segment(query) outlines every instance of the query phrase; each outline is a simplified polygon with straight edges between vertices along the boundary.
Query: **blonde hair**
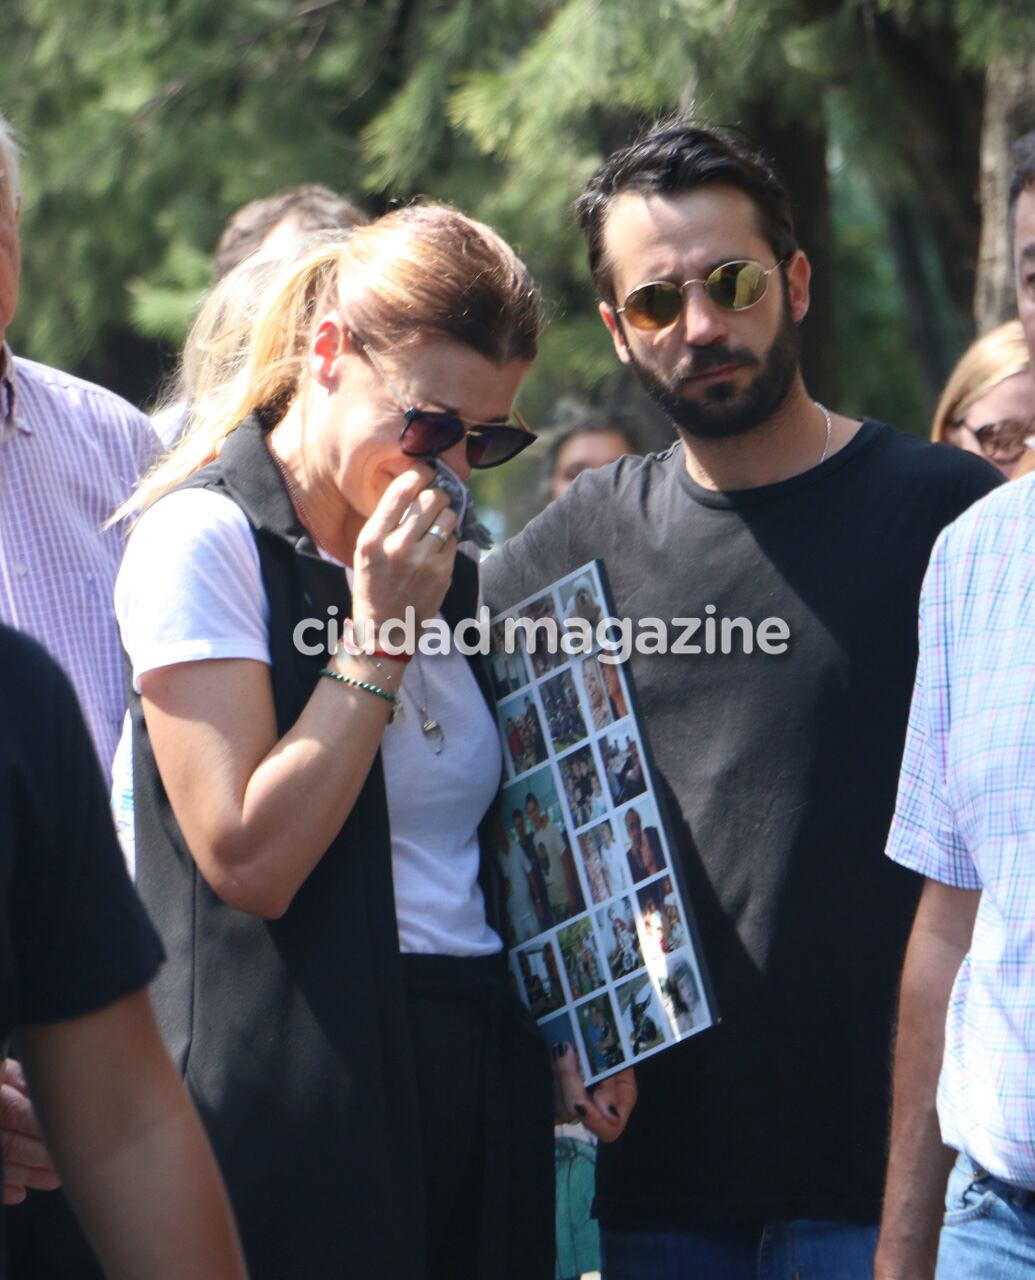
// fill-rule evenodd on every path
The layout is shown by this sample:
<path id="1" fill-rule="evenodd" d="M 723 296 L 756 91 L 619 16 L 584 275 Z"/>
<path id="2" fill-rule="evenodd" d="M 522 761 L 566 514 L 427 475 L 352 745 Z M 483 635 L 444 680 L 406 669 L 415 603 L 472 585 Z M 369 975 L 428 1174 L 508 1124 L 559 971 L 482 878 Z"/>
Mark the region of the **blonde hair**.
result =
<path id="1" fill-rule="evenodd" d="M 311 238 L 287 260 L 248 259 L 218 283 L 204 305 L 185 346 L 179 385 L 189 398 L 186 426 L 179 443 L 153 468 L 115 518 L 136 515 L 217 456 L 227 435 L 248 416 L 256 413 L 269 428 L 281 418 L 301 388 L 312 327 L 329 308 L 339 308 L 346 325 L 379 351 L 409 349 L 427 340 L 448 339 L 465 344 L 496 364 L 535 358 L 541 322 L 539 295 L 525 266 L 510 247 L 488 227 L 445 205 L 428 203 L 405 207 L 346 234 L 336 232 Z"/>
<path id="2" fill-rule="evenodd" d="M 949 378 L 936 408 L 931 431 L 931 441 L 951 444 L 948 431 L 959 422 L 974 403 L 1007 378 L 1030 368 L 1030 355 L 1020 320 L 1011 320 L 988 332 L 974 342 L 962 355 Z"/>

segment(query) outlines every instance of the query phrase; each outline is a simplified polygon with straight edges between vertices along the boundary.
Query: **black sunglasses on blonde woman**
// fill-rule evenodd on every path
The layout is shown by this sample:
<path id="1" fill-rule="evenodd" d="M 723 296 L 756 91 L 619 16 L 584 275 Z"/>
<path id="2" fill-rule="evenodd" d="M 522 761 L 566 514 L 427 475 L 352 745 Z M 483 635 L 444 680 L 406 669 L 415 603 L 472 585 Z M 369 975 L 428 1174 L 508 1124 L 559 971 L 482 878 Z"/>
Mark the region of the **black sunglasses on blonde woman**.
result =
<path id="1" fill-rule="evenodd" d="M 498 466 L 512 459 L 534 442 L 538 438 L 516 410 L 512 413 L 517 425 L 509 423 L 480 423 L 466 424 L 455 412 L 430 410 L 412 406 L 407 407 L 376 353 L 362 338 L 353 332 L 353 340 L 388 387 L 405 420 L 400 436 L 403 454 L 419 458 L 436 456 L 446 452 L 466 437 L 467 462 L 473 469 L 486 469 Z"/>

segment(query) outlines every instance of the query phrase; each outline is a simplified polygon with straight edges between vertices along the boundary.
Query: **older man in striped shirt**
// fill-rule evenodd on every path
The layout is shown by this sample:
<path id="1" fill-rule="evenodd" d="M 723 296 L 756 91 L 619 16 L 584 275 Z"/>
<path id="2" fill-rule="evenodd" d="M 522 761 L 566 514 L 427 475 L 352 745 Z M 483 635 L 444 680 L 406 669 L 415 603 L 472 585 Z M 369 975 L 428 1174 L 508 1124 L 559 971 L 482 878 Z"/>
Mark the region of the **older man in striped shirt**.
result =
<path id="1" fill-rule="evenodd" d="M 122 531 L 102 527 L 156 455 L 159 445 L 147 418 L 118 396 L 54 369 L 13 356 L 4 339 L 17 302 L 20 266 L 18 152 L 6 122 L 0 117 L 0 522 L 0 620 L 37 638 L 64 667 L 76 690 L 104 769 L 110 770 L 124 710 L 121 648 L 112 605 L 113 584 L 123 549 Z"/>
<path id="2" fill-rule="evenodd" d="M 920 654 L 896 810 L 887 851 L 893 859 L 926 877 L 904 965 L 896 1056 L 892 1138 L 881 1235 L 874 1274 L 882 1280 L 1017 1280 L 1035 1275 L 1035 477 L 1029 475 L 985 498 L 948 527 L 934 548 L 920 603 Z M 1010 206 L 1019 311 L 1035 363 L 1035 133 L 1018 142 Z"/>
<path id="3" fill-rule="evenodd" d="M 114 581 L 123 550 L 122 531 L 103 526 L 159 451 L 159 444 L 147 418 L 119 397 L 79 379 L 12 354 L 5 337 L 17 306 L 21 265 L 19 151 L 8 122 L 0 114 L 0 621 L 37 638 L 63 666 L 75 689 L 105 773 L 109 773 L 125 709 L 121 648 L 112 602 Z M 58 1192 L 21 1207 L 8 1221 L 11 1278 L 75 1280 L 99 1275 Z M 8 1063 L 0 1097 L 0 1134 L 4 1147 L 4 1201 L 12 1204 L 24 1198 L 26 1187 L 54 1187 L 16 1064 Z"/>

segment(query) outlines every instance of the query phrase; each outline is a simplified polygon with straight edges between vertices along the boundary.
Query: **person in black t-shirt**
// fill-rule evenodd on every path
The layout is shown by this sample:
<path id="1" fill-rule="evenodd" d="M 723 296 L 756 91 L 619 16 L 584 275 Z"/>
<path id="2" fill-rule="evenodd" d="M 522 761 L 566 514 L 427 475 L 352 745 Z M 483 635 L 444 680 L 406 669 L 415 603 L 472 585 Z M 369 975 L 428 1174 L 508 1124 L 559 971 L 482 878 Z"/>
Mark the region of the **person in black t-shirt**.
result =
<path id="1" fill-rule="evenodd" d="M 680 439 L 669 451 L 591 471 L 483 566 L 484 595 L 495 613 L 596 557 L 604 563 L 619 617 L 708 619 L 731 644 L 705 646 L 701 626 L 688 652 L 633 653 L 629 666 L 722 1024 L 637 1065 L 639 1102 L 620 1141 L 599 1151 L 597 1200 L 606 1280 L 756 1276 L 760 1249 L 780 1280 L 795 1274 L 857 1280 L 872 1275 L 888 1113 L 889 1041 L 896 981 L 916 894 L 908 876 L 883 858 L 914 675 L 919 588 L 931 548 L 941 528 L 1001 481 L 992 468 L 976 457 L 830 412 L 810 397 L 799 369 L 798 326 L 808 310 L 810 267 L 796 240 L 786 192 L 763 159 L 741 140 L 679 122 L 660 125 L 604 163 L 579 202 L 603 318 L 619 356 L 672 419 Z"/>
<path id="2" fill-rule="evenodd" d="M 191 1276 L 244 1280 L 245 1270 L 225 1192 L 201 1124 L 160 1037 L 145 989 L 161 961 L 161 946 L 130 884 L 111 820 L 102 775 L 71 685 L 53 660 L 33 641 L 0 625 L 0 1042 L 14 1034 L 51 1153 L 109 1277 L 166 1280 Z M 30 1131 L 21 1141 L 8 1134 L 4 1149 L 23 1159 L 27 1144 L 39 1151 Z M 7 1273 L 0 1247 L 0 1277 Z"/>

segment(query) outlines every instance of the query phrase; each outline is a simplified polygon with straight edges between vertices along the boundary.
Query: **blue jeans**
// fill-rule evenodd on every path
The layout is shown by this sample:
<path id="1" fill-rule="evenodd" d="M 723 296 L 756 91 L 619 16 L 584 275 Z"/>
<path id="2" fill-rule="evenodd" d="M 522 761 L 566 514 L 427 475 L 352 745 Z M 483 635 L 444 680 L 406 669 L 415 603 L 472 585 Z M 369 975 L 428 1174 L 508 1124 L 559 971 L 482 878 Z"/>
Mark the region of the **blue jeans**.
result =
<path id="1" fill-rule="evenodd" d="M 940 1280 L 1028 1280 L 1035 1272 L 1035 1193 L 1006 1183 L 985 1172 L 966 1155 L 960 1154 L 948 1182 L 945 1214 L 940 1238 L 936 1277 Z"/>
<path id="2" fill-rule="evenodd" d="M 871 1280 L 878 1227 L 803 1219 L 753 1226 L 671 1229 L 619 1229 L 601 1226 L 602 1280 Z"/>

